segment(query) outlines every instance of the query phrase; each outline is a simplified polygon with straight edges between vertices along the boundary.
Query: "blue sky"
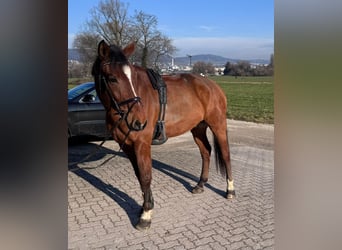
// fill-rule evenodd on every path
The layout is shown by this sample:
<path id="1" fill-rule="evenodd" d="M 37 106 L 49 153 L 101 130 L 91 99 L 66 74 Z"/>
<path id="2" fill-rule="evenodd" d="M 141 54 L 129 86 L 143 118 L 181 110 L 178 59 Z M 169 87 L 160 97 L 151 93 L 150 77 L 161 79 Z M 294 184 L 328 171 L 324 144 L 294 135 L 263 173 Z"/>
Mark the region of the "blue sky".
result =
<path id="1" fill-rule="evenodd" d="M 129 3 L 128 10 L 130 15 L 133 15 L 135 10 L 142 11 L 156 16 L 158 20 L 158 29 L 164 34 L 173 40 L 173 44 L 177 47 L 178 51 L 174 56 L 184 56 L 187 54 L 213 54 L 231 58 L 244 59 L 269 59 L 274 47 L 274 4 L 273 0 L 215 0 L 208 1 L 200 0 L 175 0 L 171 1 L 161 0 L 121 0 L 121 2 Z M 99 0 L 68 0 L 68 47 L 71 48 L 74 35 L 81 31 L 83 25 L 87 19 L 90 19 L 89 10 L 98 5 Z"/>

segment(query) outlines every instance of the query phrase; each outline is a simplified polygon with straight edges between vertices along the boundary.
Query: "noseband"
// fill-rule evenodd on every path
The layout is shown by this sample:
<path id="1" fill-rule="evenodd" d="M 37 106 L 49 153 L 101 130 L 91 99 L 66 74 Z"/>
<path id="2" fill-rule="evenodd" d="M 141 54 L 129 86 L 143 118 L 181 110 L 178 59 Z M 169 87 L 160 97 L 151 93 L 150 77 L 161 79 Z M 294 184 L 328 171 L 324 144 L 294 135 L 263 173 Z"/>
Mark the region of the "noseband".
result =
<path id="1" fill-rule="evenodd" d="M 131 108 L 135 104 L 139 102 L 141 102 L 141 98 L 138 96 L 133 97 L 123 101 L 119 102 L 116 101 L 109 86 L 107 81 L 103 75 L 99 75 L 100 81 L 100 85 L 101 87 L 101 82 L 103 82 L 106 90 L 110 97 L 112 105 L 112 106 L 116 112 L 117 111 L 120 116 L 123 117 L 124 115 L 125 114 L 130 112 Z M 129 104 L 129 103 L 133 103 L 133 105 L 130 106 L 129 111 L 126 112 L 120 108 L 121 106 Z"/>
<path id="2" fill-rule="evenodd" d="M 126 100 L 119 102 L 116 101 L 112 92 L 105 77 L 101 74 L 99 74 L 99 84 L 100 82 L 99 88 L 101 93 L 101 87 L 102 83 L 103 83 L 108 94 L 111 100 L 111 104 L 112 108 L 116 111 L 120 118 L 118 122 L 119 124 L 122 120 L 126 120 L 125 121 L 130 130 L 138 131 L 142 130 L 146 127 L 144 126 L 140 129 L 135 128 L 127 121 L 127 117 L 129 113 L 132 109 L 135 104 L 140 103 L 141 103 L 141 97 L 137 96 L 135 96 Z M 131 103 L 133 104 L 129 106 L 127 111 L 121 109 L 121 106 L 127 105 L 129 104 Z M 111 63 L 107 63 L 105 64 L 109 64 Z"/>

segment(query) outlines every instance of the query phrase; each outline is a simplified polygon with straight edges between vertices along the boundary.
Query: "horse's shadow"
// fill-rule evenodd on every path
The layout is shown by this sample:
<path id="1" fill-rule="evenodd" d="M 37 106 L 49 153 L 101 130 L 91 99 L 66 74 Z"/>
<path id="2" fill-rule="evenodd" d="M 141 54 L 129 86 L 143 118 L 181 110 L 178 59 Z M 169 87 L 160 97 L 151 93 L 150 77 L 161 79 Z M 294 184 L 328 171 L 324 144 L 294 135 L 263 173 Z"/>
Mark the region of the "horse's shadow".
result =
<path id="1" fill-rule="evenodd" d="M 156 160 L 152 160 L 152 162 L 153 168 L 161 172 L 175 180 L 182 184 L 187 191 L 192 192 L 193 187 L 187 179 L 188 179 L 193 182 L 197 183 L 199 181 L 199 177 L 197 177 L 189 173 L 182 170 L 166 164 L 162 162 Z M 226 195 L 224 191 L 216 188 L 211 185 L 207 183 L 206 182 L 205 187 L 217 194 L 224 197 Z"/>
<path id="2" fill-rule="evenodd" d="M 118 156 L 125 157 L 124 153 L 115 151 L 103 146 L 100 146 L 94 143 L 86 141 L 86 142 L 82 141 L 82 137 L 78 138 L 75 138 L 74 141 L 68 143 L 68 165 L 70 170 L 70 166 L 77 165 L 81 163 L 91 162 L 92 161 L 96 161 L 102 159 L 107 155 L 110 154 L 114 157 Z"/>
<path id="3" fill-rule="evenodd" d="M 132 226 L 135 226 L 138 222 L 141 211 L 141 206 L 137 202 L 124 192 L 117 188 L 111 185 L 106 183 L 83 168 L 78 166 L 78 164 L 69 165 L 69 170 L 86 181 L 93 186 L 107 195 L 115 201 L 127 214 Z M 187 172 L 164 163 L 157 160 L 152 160 L 152 164 L 153 168 L 168 176 L 182 184 L 187 191 L 191 192 L 193 188 L 190 182 L 198 182 L 199 178 Z M 127 158 L 123 152 L 116 152 L 105 147 L 101 147 L 101 152 L 99 152 L 85 161 L 79 162 L 80 163 L 84 163 L 88 161 L 92 161 L 97 160 L 103 158 L 106 154 L 110 153 L 115 155 L 115 157 L 122 157 Z M 216 188 L 211 185 L 207 183 L 205 187 L 209 189 L 215 193 L 221 196 L 225 196 L 225 192 Z M 94 143 L 93 147 L 98 147 Z M 92 146 L 90 145 L 89 151 L 91 150 Z M 70 164 L 70 157 L 69 158 L 69 162 Z"/>
<path id="4" fill-rule="evenodd" d="M 139 217 L 136 215 L 141 213 L 141 206 L 137 202 L 124 192 L 117 188 L 111 185 L 104 182 L 100 179 L 87 171 L 83 169 L 79 168 L 75 170 L 75 166 L 73 169 L 73 173 L 80 177 L 96 188 L 101 191 L 115 201 L 127 214 L 133 227 L 138 223 Z"/>
<path id="5" fill-rule="evenodd" d="M 127 214 L 130 221 L 133 226 L 137 224 L 139 219 L 137 215 L 141 210 L 141 206 L 137 202 L 124 192 L 110 184 L 104 182 L 99 178 L 89 172 L 88 172 L 87 167 L 79 166 L 79 164 L 83 164 L 88 162 L 95 161 L 102 159 L 108 154 L 112 154 L 112 156 L 108 159 L 112 159 L 114 157 L 122 157 L 127 158 L 123 152 L 117 152 L 102 146 L 100 148 L 97 144 L 87 143 L 86 144 L 76 145 L 76 149 L 73 143 L 69 149 L 69 162 L 68 169 L 75 174 L 81 178 L 86 181 L 97 189 L 101 191 L 115 201 Z M 83 149 L 81 154 L 77 153 L 77 151 L 79 148 Z M 98 166 L 88 168 L 89 169 L 100 167 L 100 165 L 96 165 Z"/>

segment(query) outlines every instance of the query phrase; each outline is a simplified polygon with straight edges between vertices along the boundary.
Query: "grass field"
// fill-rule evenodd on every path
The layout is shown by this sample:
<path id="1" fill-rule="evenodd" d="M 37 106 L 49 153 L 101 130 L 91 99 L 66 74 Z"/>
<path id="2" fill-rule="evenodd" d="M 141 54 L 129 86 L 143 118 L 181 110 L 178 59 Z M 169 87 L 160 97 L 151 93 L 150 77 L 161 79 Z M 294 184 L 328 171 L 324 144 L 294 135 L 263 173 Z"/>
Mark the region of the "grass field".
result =
<path id="1" fill-rule="evenodd" d="M 227 117 L 231 119 L 249 121 L 261 123 L 274 123 L 274 108 L 273 104 L 274 100 L 273 91 L 273 77 L 238 77 L 236 78 L 232 76 L 213 76 L 209 78 L 217 82 L 225 92 L 228 100 L 228 112 Z M 68 87 L 69 89 L 81 82 L 93 81 L 93 79 L 75 79 L 68 79 Z"/>
<path id="2" fill-rule="evenodd" d="M 273 104 L 274 100 L 273 89 L 273 77 L 237 77 L 237 78 L 230 76 L 214 76 L 209 78 L 215 80 L 219 84 L 226 94 L 228 101 L 228 118 L 232 119 L 256 122 L 261 123 L 274 123 L 274 108 Z"/>

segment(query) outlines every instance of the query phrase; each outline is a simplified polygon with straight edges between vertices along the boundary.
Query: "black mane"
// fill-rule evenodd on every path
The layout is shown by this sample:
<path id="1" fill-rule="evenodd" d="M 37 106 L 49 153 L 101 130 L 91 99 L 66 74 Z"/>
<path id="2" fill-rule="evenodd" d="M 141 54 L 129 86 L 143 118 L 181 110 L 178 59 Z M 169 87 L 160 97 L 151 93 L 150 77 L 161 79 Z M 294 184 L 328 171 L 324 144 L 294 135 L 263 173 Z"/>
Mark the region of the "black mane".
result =
<path id="1" fill-rule="evenodd" d="M 100 60 L 98 56 L 97 57 L 92 67 L 92 71 L 91 72 L 92 76 L 94 76 L 94 77 L 98 75 L 99 75 L 100 71 L 99 73 L 100 64 Z"/>

